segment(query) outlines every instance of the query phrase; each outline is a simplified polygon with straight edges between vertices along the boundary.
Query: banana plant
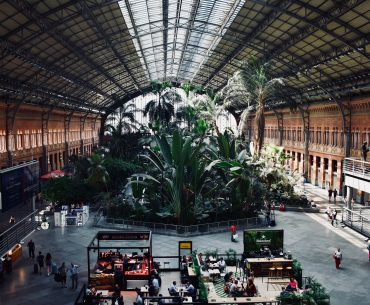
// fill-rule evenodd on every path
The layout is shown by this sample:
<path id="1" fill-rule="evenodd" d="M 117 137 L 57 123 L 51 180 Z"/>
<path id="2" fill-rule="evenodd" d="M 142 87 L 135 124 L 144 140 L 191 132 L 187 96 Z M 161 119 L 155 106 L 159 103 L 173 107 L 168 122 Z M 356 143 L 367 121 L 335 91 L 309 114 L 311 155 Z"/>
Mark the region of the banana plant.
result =
<path id="1" fill-rule="evenodd" d="M 208 172 L 206 166 L 206 161 L 201 158 L 200 152 L 203 142 L 201 141 L 193 141 L 193 137 L 184 137 L 180 130 L 175 130 L 171 138 L 168 137 L 164 134 L 155 136 L 159 149 L 158 153 L 150 148 L 146 149 L 147 154 L 140 156 L 147 160 L 156 168 L 159 178 L 150 177 L 161 182 L 161 190 L 164 194 L 164 198 L 168 198 L 168 203 L 167 210 L 177 219 L 178 223 L 190 223 L 193 219 L 193 204 L 196 198 L 202 191 Z"/>

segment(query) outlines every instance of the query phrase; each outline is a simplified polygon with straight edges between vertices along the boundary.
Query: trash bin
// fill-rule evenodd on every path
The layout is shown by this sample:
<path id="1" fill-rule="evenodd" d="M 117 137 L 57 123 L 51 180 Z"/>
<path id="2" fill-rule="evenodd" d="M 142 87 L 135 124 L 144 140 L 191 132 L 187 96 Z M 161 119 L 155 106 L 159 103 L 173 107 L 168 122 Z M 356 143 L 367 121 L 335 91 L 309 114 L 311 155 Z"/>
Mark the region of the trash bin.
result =
<path id="1" fill-rule="evenodd" d="M 13 272 L 12 271 L 12 260 L 10 256 L 6 256 L 4 261 L 3 262 L 3 266 L 4 272 L 9 273 Z"/>

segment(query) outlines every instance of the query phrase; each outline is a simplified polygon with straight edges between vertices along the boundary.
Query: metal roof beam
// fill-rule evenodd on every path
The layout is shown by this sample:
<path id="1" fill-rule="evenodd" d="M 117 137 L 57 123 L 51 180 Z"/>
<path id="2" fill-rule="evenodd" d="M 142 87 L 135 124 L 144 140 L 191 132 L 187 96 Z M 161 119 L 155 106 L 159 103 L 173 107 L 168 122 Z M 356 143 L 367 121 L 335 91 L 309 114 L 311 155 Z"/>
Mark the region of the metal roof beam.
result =
<path id="1" fill-rule="evenodd" d="M 168 32 L 168 7 L 169 5 L 168 0 L 162 0 L 162 4 L 163 24 L 163 43 L 164 61 L 164 65 L 165 69 L 164 74 L 164 79 L 166 79 L 166 75 L 167 69 L 166 70 L 167 64 L 167 52 Z"/>
<path id="2" fill-rule="evenodd" d="M 331 14 L 325 13 L 320 10 L 309 5 L 299 0 L 293 1 L 293 2 L 312 11 L 314 11 L 321 15 L 309 24 L 303 28 L 298 31 L 295 35 L 291 36 L 274 49 L 270 51 L 264 59 L 265 62 L 268 61 L 282 53 L 297 43 L 302 40 L 313 32 L 317 30 L 317 28 L 314 24 L 320 25 L 318 24 L 326 25 L 329 21 L 334 21 L 344 26 L 342 21 L 338 17 L 344 14 L 355 7 L 360 3 L 365 1 L 349 1 L 347 6 L 341 6 L 331 10 Z M 353 32 L 354 32 L 361 37 L 365 35 L 352 27 L 346 26 Z"/>
<path id="3" fill-rule="evenodd" d="M 267 29 L 268 27 L 276 18 L 281 12 L 276 10 L 272 10 L 262 21 L 258 23 L 258 24 L 251 32 L 244 36 L 243 42 L 238 45 L 219 65 L 209 76 L 203 83 L 202 86 L 207 86 L 210 81 L 231 61 L 236 57 L 244 50 L 243 46 L 249 45 L 257 36 L 261 32 Z M 284 8 L 290 6 L 290 1 L 287 0 L 278 5 Z"/>
<path id="4" fill-rule="evenodd" d="M 130 77 L 132 81 L 137 89 L 138 90 L 140 90 L 140 86 L 130 71 L 130 70 L 126 63 L 122 57 L 116 49 L 108 37 L 103 28 L 100 24 L 91 10 L 88 5 L 86 5 L 85 1 L 79 1 L 82 10 L 82 14 L 86 17 L 92 21 L 93 25 L 97 30 L 99 36 L 104 40 L 106 44 L 111 50 L 122 65 Z"/>
<path id="5" fill-rule="evenodd" d="M 79 57 L 83 61 L 103 75 L 123 91 L 125 90 L 103 67 L 99 66 L 89 57 L 84 53 L 77 47 L 73 45 L 67 37 L 55 29 L 50 29 L 51 25 L 49 21 L 40 14 L 28 3 L 24 0 L 16 0 L 14 1 L 17 5 L 27 17 L 34 20 L 42 30 L 46 32 L 51 36 L 57 41 L 63 45 Z"/>
<path id="6" fill-rule="evenodd" d="M 90 108 L 92 107 L 91 103 L 66 94 L 62 94 L 59 92 L 54 91 L 49 88 L 44 88 L 40 86 L 36 86 L 32 84 L 19 81 L 3 75 L 0 75 L 0 90 L 6 91 L 10 93 L 23 95 L 25 94 L 29 96 L 33 95 L 34 98 L 43 100 L 48 99 L 58 100 L 64 105 L 72 107 L 73 106 L 77 106 L 83 108 Z M 98 104 L 95 109 L 99 110 Z M 40 104 L 45 104 L 44 102 Z"/>
<path id="7" fill-rule="evenodd" d="M 0 48 L 6 53 L 10 54 L 15 57 L 20 59 L 25 62 L 40 70 L 41 71 L 45 71 L 51 75 L 56 76 L 70 83 L 72 82 L 77 85 L 83 87 L 87 89 L 95 92 L 109 99 L 113 99 L 112 97 L 96 87 L 91 84 L 68 73 L 61 70 L 61 68 L 45 62 L 39 57 L 33 55 L 29 51 L 16 46 L 12 43 L 1 38 L 0 39 Z M 26 81 L 33 77 L 38 73 L 31 75 Z"/>
<path id="8" fill-rule="evenodd" d="M 135 32 L 135 36 L 138 36 L 138 33 L 134 18 L 132 12 L 129 1 L 127 0 L 125 0 L 125 5 L 126 5 L 133 28 L 134 32 Z M 142 52 L 142 56 L 149 78 L 151 80 L 150 71 L 147 64 L 146 59 L 143 53 L 142 48 L 141 42 L 140 39 L 137 39 L 137 40 L 139 47 L 141 54 Z"/>
<path id="9" fill-rule="evenodd" d="M 321 21 L 322 22 L 315 22 L 308 19 L 307 18 L 286 10 L 279 5 L 275 5 L 265 1 L 266 0 L 250 0 L 253 2 L 263 5 L 272 9 L 278 12 L 280 12 L 308 24 L 309 25 L 317 30 L 320 30 L 336 39 L 362 55 L 366 58 L 370 60 L 370 54 L 367 54 L 364 50 L 360 49 L 356 46 L 347 41 L 339 35 L 337 34 L 333 31 L 327 28 L 326 19 Z"/>

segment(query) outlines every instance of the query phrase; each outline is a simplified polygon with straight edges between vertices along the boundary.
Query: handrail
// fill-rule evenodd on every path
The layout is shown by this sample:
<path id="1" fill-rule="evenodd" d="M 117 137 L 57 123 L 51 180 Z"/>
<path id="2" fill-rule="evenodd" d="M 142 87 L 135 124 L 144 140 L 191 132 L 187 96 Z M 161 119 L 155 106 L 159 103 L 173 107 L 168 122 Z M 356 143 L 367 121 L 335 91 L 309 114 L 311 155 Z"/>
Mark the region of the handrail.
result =
<path id="1" fill-rule="evenodd" d="M 366 178 L 370 180 L 370 162 L 352 158 L 345 158 L 343 167 L 343 171 L 344 173 L 362 178 Z"/>
<path id="2" fill-rule="evenodd" d="M 34 216 L 38 213 L 38 209 L 29 214 L 10 228 L 0 234 L 0 253 L 1 255 L 5 253 L 9 250 L 16 244 L 18 243 L 30 233 L 37 228 L 37 222 Z"/>
<path id="3" fill-rule="evenodd" d="M 197 235 L 204 234 L 212 232 L 221 232 L 228 231 L 231 224 L 236 225 L 238 229 L 240 229 L 265 226 L 264 220 L 260 217 L 256 217 L 246 218 L 209 223 L 193 225 L 186 226 L 182 225 L 158 223 L 150 222 L 129 220 L 123 219 L 109 218 L 103 217 L 99 214 L 94 216 L 94 226 L 103 227 L 118 227 L 121 229 L 129 229 L 132 227 L 144 227 L 149 228 L 155 233 L 164 233 L 182 236 L 187 235 Z M 102 218 L 105 222 L 101 223 Z"/>
<path id="4" fill-rule="evenodd" d="M 370 239 L 370 219 L 367 217 L 363 216 L 361 212 L 356 212 L 358 211 L 351 210 L 345 207 L 342 207 L 342 223 L 366 236 Z"/>

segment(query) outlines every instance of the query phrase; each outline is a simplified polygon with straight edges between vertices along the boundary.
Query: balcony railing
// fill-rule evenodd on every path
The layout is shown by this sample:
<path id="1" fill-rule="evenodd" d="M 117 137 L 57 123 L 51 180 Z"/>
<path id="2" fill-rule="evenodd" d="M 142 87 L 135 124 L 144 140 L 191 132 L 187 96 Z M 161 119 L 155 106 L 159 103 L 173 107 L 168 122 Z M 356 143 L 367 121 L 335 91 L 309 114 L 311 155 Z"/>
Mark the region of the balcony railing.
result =
<path id="1" fill-rule="evenodd" d="M 366 236 L 366 237 L 370 238 L 370 219 L 362 214 L 361 211 L 356 211 L 343 207 L 342 210 L 342 223 L 355 230 Z"/>
<path id="2" fill-rule="evenodd" d="M 344 161 L 344 165 L 343 170 L 344 173 L 349 175 L 361 178 L 366 178 L 364 179 L 370 180 L 370 162 L 366 162 L 358 159 L 348 158 L 347 157 Z"/>

